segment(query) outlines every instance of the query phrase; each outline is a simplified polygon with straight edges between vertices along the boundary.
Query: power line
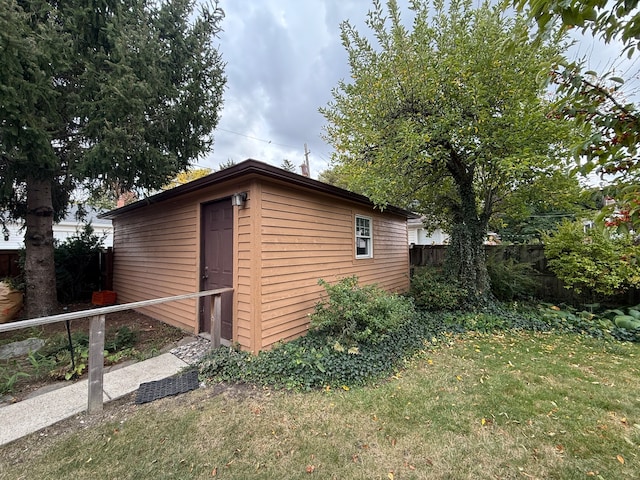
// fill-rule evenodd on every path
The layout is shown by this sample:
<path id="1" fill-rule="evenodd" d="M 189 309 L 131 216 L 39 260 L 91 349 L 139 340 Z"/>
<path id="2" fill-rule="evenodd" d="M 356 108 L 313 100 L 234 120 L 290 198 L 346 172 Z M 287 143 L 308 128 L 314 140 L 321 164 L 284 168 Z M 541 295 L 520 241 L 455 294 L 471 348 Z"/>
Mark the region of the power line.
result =
<path id="1" fill-rule="evenodd" d="M 277 143 L 273 142 L 270 140 L 262 139 L 244 134 L 237 132 L 221 128 L 218 127 L 216 130 L 222 131 L 240 136 L 250 139 L 273 145 L 286 147 L 291 148 L 297 149 L 299 148 L 291 145 Z"/>

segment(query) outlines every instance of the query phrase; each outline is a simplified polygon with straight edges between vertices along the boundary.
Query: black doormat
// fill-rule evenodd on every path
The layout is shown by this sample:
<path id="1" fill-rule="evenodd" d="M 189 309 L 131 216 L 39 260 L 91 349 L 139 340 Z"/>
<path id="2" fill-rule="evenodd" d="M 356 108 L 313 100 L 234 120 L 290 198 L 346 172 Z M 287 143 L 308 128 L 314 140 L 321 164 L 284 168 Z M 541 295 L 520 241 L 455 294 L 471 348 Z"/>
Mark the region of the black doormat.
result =
<path id="1" fill-rule="evenodd" d="M 183 374 L 156 381 L 148 382 L 140 384 L 137 394 L 135 404 L 144 404 L 162 398 L 175 395 L 197 389 L 199 387 L 198 370 L 193 369 Z"/>

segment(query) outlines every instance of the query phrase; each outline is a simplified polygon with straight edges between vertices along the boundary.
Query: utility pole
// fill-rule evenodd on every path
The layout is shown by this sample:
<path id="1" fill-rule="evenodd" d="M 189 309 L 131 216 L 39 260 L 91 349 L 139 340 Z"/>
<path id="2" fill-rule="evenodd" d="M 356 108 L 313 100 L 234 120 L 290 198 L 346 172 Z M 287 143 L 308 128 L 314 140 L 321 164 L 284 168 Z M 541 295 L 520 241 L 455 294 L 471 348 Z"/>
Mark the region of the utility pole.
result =
<path id="1" fill-rule="evenodd" d="M 309 152 L 308 147 L 306 143 L 304 145 L 304 152 L 305 158 L 304 163 L 299 167 L 301 167 L 302 175 L 306 177 L 310 177 L 309 158 L 310 150 Z"/>

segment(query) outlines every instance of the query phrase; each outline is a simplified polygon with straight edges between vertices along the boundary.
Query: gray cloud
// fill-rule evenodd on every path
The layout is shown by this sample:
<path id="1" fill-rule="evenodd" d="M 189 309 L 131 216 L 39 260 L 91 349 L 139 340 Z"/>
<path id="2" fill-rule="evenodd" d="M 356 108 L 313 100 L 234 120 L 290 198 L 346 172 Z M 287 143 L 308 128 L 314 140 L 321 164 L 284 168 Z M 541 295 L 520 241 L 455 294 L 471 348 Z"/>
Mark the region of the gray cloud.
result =
<path id="1" fill-rule="evenodd" d="M 340 42 L 339 25 L 345 19 L 356 16 L 363 20 L 370 2 L 360 0 L 268 1 L 235 0 L 222 5 L 226 15 L 220 42 L 220 49 L 227 64 L 226 71 L 228 82 L 219 129 L 215 133 L 214 151 L 198 163 L 202 166 L 214 167 L 230 159 L 240 161 L 249 157 L 280 166 L 284 157 L 299 165 L 304 157 L 303 145 L 307 143 L 311 153 L 312 172 L 316 174 L 327 167 L 331 148 L 320 139 L 324 119 L 318 110 L 330 100 L 331 90 L 340 79 L 349 75 L 346 54 Z"/>
<path id="2" fill-rule="evenodd" d="M 198 165 L 214 168 L 230 159 L 238 162 L 250 157 L 279 166 L 285 158 L 298 165 L 304 160 L 303 144 L 307 143 L 310 151 L 312 176 L 327 168 L 331 150 L 320 138 L 325 121 L 317 109 L 326 105 L 331 98 L 331 91 L 340 80 L 349 76 L 347 56 L 341 43 L 339 25 L 347 19 L 361 32 L 366 33 L 364 22 L 372 3 L 366 0 L 220 0 L 226 15 L 220 40 L 220 49 L 226 63 L 227 87 L 224 97 L 224 106 L 219 127 L 214 133 L 215 140 L 214 151 L 199 161 Z M 618 50 L 613 46 L 592 48 L 593 40 L 579 38 L 575 56 L 585 56 L 594 69 L 601 70 Z M 626 63 L 617 70 L 629 68 Z M 403 0 L 400 5 L 406 5 L 409 0 Z"/>

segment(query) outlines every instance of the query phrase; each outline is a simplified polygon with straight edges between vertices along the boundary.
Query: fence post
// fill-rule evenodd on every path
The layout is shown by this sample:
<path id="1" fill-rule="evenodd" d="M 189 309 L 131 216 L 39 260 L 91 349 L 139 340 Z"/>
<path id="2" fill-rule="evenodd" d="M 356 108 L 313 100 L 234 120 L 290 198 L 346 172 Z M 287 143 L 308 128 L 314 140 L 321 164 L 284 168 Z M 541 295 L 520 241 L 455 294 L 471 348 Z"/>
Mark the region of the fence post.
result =
<path id="1" fill-rule="evenodd" d="M 105 326 L 105 314 L 90 317 L 89 350 L 88 393 L 88 414 L 100 413 L 103 409 L 103 378 L 104 356 Z"/>
<path id="2" fill-rule="evenodd" d="M 221 329 L 221 309 L 222 295 L 220 294 L 210 295 L 211 327 L 211 343 L 213 348 L 220 347 Z"/>

